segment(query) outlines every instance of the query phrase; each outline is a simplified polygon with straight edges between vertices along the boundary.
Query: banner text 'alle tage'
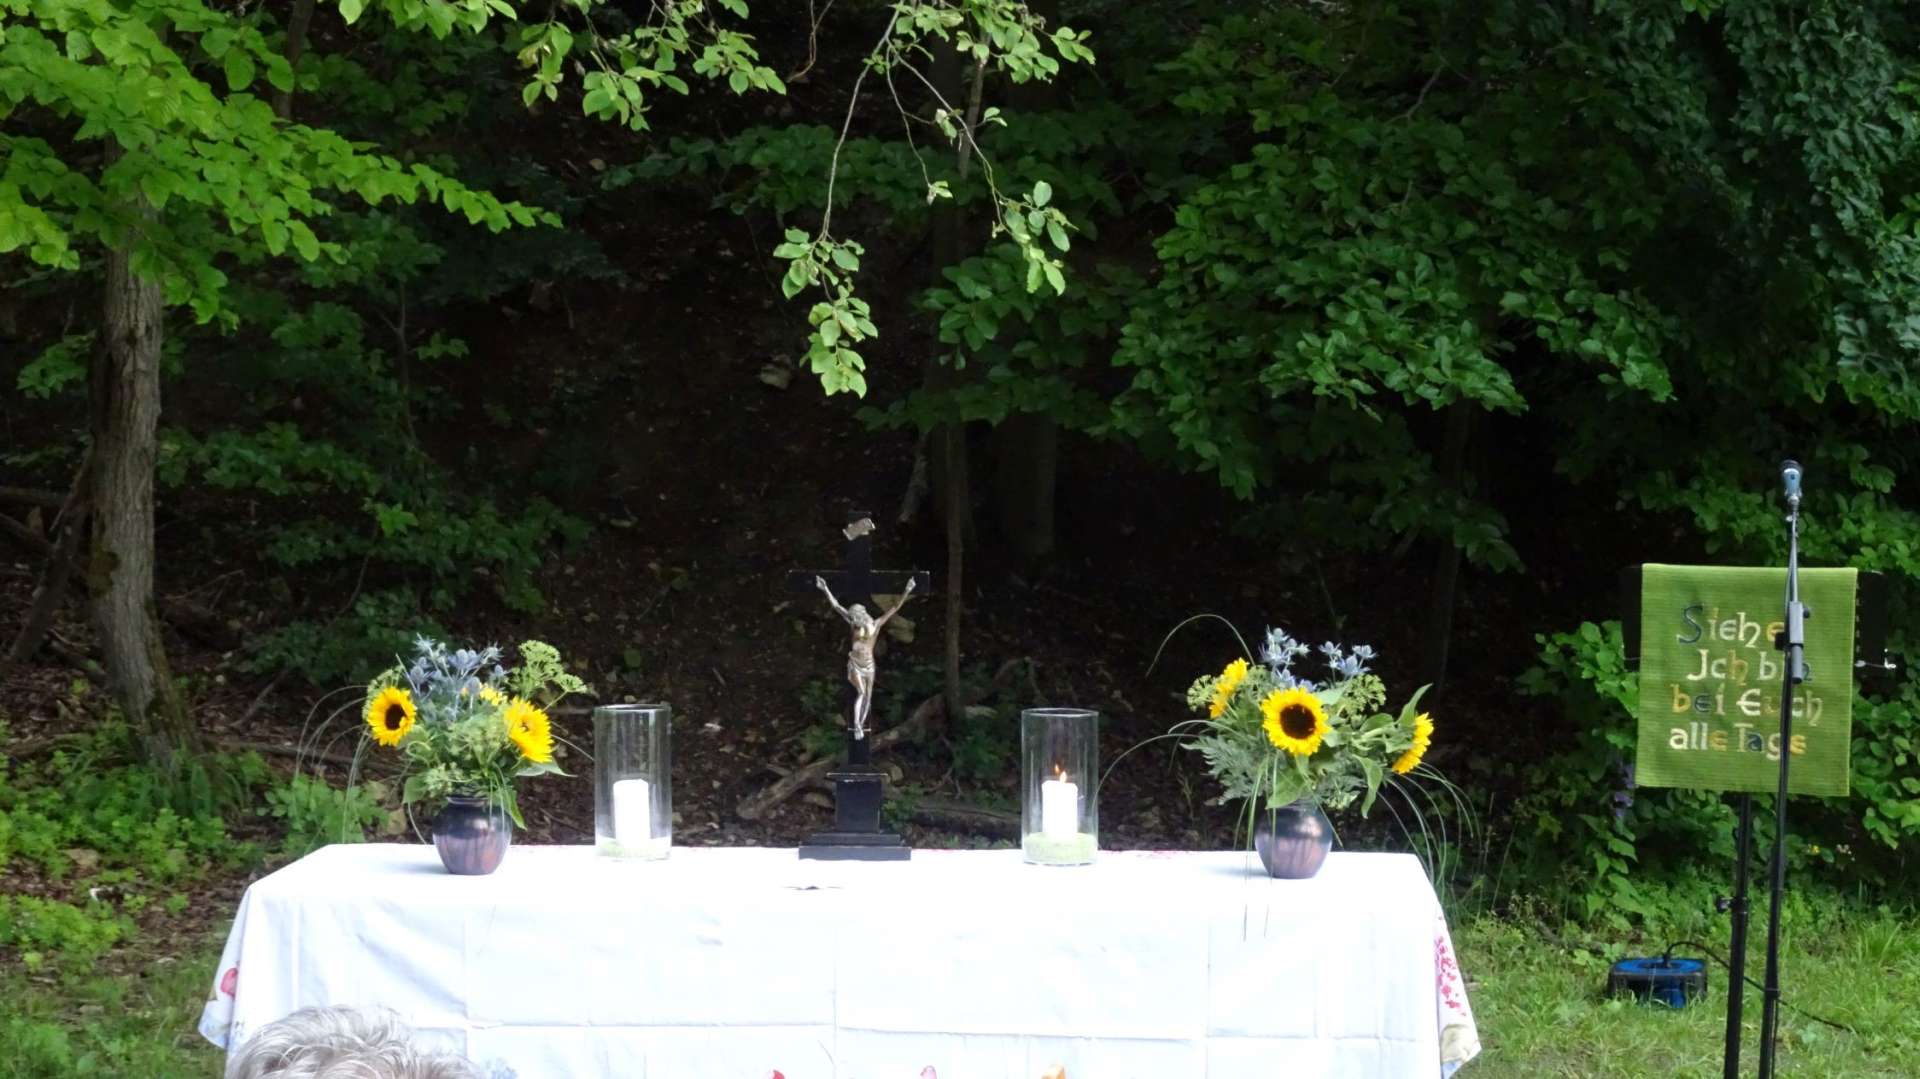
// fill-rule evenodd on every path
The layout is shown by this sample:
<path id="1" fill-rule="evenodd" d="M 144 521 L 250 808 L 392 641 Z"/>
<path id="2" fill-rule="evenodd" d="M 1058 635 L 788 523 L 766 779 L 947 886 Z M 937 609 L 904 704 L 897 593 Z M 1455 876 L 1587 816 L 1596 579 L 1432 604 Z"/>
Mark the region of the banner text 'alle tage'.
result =
<path id="1" fill-rule="evenodd" d="M 1699 644 L 1697 668 L 1684 676 L 1686 684 L 1670 683 L 1673 713 L 1727 716 L 1730 703 L 1736 716 L 1751 720 L 1771 719 L 1777 724 L 1779 713 L 1778 686 L 1784 671 L 1785 656 L 1772 650 L 1774 639 L 1785 629 L 1781 622 L 1762 623 L 1752 620 L 1744 610 L 1723 619 L 1717 607 L 1705 612 L 1704 625 L 1698 618 L 1704 606 L 1697 604 L 1686 607 L 1680 615 L 1689 632 L 1676 637 L 1680 644 Z M 1759 724 L 1733 719 L 1730 733 L 1698 720 L 1670 730 L 1669 747 L 1676 750 L 1764 752 L 1769 760 L 1779 759 L 1780 733 L 1763 735 L 1755 729 Z M 1824 701 L 1804 686 L 1793 699 L 1793 717 L 1818 728 Z M 1791 752 L 1797 756 L 1806 753 L 1805 735 L 1792 735 Z M 1729 702 L 1729 687 L 1736 692 Z M 1762 690 L 1771 683 L 1773 692 Z"/>

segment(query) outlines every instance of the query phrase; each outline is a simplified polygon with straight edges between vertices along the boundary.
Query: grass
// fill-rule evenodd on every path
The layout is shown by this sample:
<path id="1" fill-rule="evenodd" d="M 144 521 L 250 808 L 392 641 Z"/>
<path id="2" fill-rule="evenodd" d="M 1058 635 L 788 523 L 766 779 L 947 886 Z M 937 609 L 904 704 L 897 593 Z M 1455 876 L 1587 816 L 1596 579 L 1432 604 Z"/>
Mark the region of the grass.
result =
<path id="1" fill-rule="evenodd" d="M 70 756 L 59 752 L 44 767 L 11 767 L 0 761 L 0 992 L 0 1079 L 82 1076 L 202 1077 L 219 1073 L 221 1054 L 197 1036 L 196 1022 L 241 885 L 263 862 L 263 844 L 235 837 L 232 821 L 209 809 L 176 814 L 151 776 L 123 763 L 117 735 L 102 731 Z M 1512 918 L 1467 914 L 1455 918 L 1455 938 L 1484 1052 L 1461 1073 L 1464 1079 L 1714 1078 L 1721 1074 L 1726 972 L 1714 967 L 1707 1001 L 1679 1011 L 1604 997 L 1606 970 L 1620 956 L 1658 954 L 1668 940 L 1692 939 L 1723 947 L 1726 919 L 1707 916 L 1613 934 L 1573 927 L 1536 909 Z M 1794 892 L 1784 916 L 1785 1001 L 1853 1028 L 1837 1031 L 1790 1009 L 1783 1012 L 1781 1074 L 1866 1079 L 1920 1076 L 1920 915 L 1843 894 Z M 274 827 L 297 839 L 285 857 L 352 824 L 353 805 L 294 783 L 271 788 L 256 758 L 242 805 L 272 804 Z M 1647 909 L 1680 911 L 1705 907 L 1704 884 L 1684 891 L 1651 887 Z M 1744 1062 L 1753 1075 L 1762 997 L 1749 989 Z M 1757 913 L 1748 970 L 1757 978 L 1762 970 L 1763 909 Z M 250 774 L 235 761 L 229 774 Z"/>
<path id="2" fill-rule="evenodd" d="M 1678 1010 L 1607 998 L 1603 992 L 1608 967 L 1619 957 L 1659 954 L 1664 944 L 1643 936 L 1637 944 L 1622 946 L 1570 940 L 1533 922 L 1480 917 L 1457 927 L 1456 944 L 1483 1046 L 1482 1055 L 1460 1073 L 1463 1079 L 1589 1079 L 1720 1077 L 1726 1014 L 1726 970 L 1712 960 L 1707 1001 Z M 1854 1032 L 1835 1030 L 1788 1008 L 1781 1008 L 1779 1074 L 1867 1079 L 1920 1076 L 1920 915 L 1805 898 L 1789 906 L 1782 933 L 1782 1002 L 1849 1026 Z M 1762 995 L 1750 985 L 1745 997 L 1742 1073 L 1755 1075 Z M 1753 919 L 1748 974 L 1758 981 L 1764 970 L 1764 903 Z M 1688 934 L 1725 954 L 1725 921 Z M 1699 955 L 1698 948 L 1678 948 L 1676 954 Z"/>
<path id="3" fill-rule="evenodd" d="M 1615 955 L 1657 954 L 1662 946 L 1643 933 L 1637 943 L 1612 945 L 1539 922 L 1481 916 L 1457 925 L 1455 937 L 1483 1045 L 1483 1053 L 1461 1073 L 1462 1079 L 1678 1079 L 1719 1077 L 1724 1027 L 1725 968 L 1713 965 L 1707 1002 L 1678 1011 L 1603 996 L 1606 972 Z M 221 941 L 210 936 L 175 959 L 159 959 L 131 971 L 42 978 L 0 972 L 0 1067 L 0 1079 L 49 1079 L 56 1076 L 202 1077 L 218 1073 L 221 1055 L 193 1031 Z M 1806 899 L 1791 906 L 1783 945 L 1786 1002 L 1853 1027 L 1854 1033 L 1834 1030 L 1791 1010 L 1782 1010 L 1781 1075 L 1878 1079 L 1920 1074 L 1920 915 Z M 1754 1074 L 1761 996 L 1748 989 L 1744 1074 Z M 1690 934 L 1717 946 L 1725 926 Z M 1748 968 L 1757 979 L 1764 956 L 1756 940 Z"/>
<path id="4" fill-rule="evenodd" d="M 125 730 L 103 722 L 38 759 L 15 761 L 0 751 L 0 987 L 0 1079 L 82 1076 L 203 1077 L 220 1073 L 222 1056 L 194 1030 L 239 889 L 263 860 L 262 846 L 235 833 L 254 820 L 268 774 L 258 757 L 209 759 L 182 784 L 164 782 L 150 770 L 133 763 Z M 287 808 L 278 814 L 289 829 L 311 833 L 333 804 L 292 799 L 281 789 Z M 7 743 L 5 723 L 0 721 L 0 747 Z"/>
<path id="5" fill-rule="evenodd" d="M 219 953 L 220 940 L 209 938 L 182 959 L 158 959 L 132 971 L 77 974 L 48 979 L 34 978 L 0 966 L 0 1050 L 0 1079 L 48 1079 L 86 1076 L 200 1079 L 219 1074 L 225 1056 L 198 1035 L 194 1026 Z"/>

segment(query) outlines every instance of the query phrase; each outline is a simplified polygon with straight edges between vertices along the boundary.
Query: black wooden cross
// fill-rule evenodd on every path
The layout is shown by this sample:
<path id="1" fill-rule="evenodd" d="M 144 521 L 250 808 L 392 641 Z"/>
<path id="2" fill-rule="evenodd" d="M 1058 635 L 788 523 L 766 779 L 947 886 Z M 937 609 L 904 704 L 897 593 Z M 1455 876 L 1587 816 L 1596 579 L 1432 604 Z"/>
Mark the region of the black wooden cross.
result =
<path id="1" fill-rule="evenodd" d="M 871 536 L 874 526 L 869 510 L 849 510 L 849 522 L 843 533 L 847 540 L 844 568 L 839 570 L 793 572 L 788 575 L 788 592 L 807 594 L 822 606 L 826 602 L 815 583 L 816 577 L 824 580 L 842 605 L 850 610 L 855 603 L 862 605 L 876 618 L 886 609 L 875 600 L 875 594 L 897 596 L 904 592 L 909 580 L 915 581 L 915 599 L 924 599 L 930 589 L 930 575 L 924 571 L 877 571 L 872 568 Z M 850 682 L 843 685 L 843 715 L 846 719 L 848 764 L 870 764 L 871 726 L 866 740 L 852 739 L 852 708 L 856 693 Z M 846 637 L 843 626 L 842 641 Z"/>
<path id="2" fill-rule="evenodd" d="M 846 761 L 828 775 L 834 781 L 835 821 L 832 829 L 814 835 L 798 849 L 801 858 L 820 859 L 896 860 L 911 856 L 900 837 L 882 828 L 880 817 L 886 773 L 871 764 L 872 728 L 861 740 L 853 737 L 852 712 L 857 693 L 850 681 L 843 686 L 843 714 L 846 719 Z M 840 604 L 849 610 L 858 603 L 876 617 L 885 610 L 875 602 L 875 594 L 900 596 L 912 580 L 917 597 L 929 591 L 930 576 L 922 571 L 874 571 L 871 561 L 872 516 L 868 511 L 852 510 L 844 534 L 848 542 L 843 570 L 790 573 L 788 591 L 813 596 L 813 601 L 825 605 L 815 578 L 824 580 Z M 847 643 L 850 635 L 843 625 L 840 640 Z"/>

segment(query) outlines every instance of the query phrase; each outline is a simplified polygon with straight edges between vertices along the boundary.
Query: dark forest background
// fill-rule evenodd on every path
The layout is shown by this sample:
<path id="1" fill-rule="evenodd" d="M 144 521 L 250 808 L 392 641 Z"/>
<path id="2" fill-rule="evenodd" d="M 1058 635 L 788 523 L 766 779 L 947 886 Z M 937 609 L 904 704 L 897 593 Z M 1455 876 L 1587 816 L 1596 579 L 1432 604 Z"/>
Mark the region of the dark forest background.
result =
<path id="1" fill-rule="evenodd" d="M 788 571 L 835 565 L 849 507 L 875 511 L 880 565 L 935 573 L 881 658 L 879 727 L 918 722 L 894 753 L 893 817 L 918 843 L 993 842 L 1013 805 L 1017 708 L 1040 702 L 1100 709 L 1108 759 L 1184 718 L 1183 689 L 1239 652 L 1217 622 L 1166 634 L 1194 613 L 1377 649 L 1395 695 L 1432 681 L 1436 764 L 1469 799 L 1446 836 L 1454 893 L 1494 906 L 1526 893 L 1580 917 L 1633 917 L 1652 883 L 1725 876 L 1731 816 L 1718 796 L 1630 789 L 1632 738 L 1617 572 L 1639 561 L 1773 563 L 1785 558 L 1776 464 L 1795 455 L 1807 466 L 1806 561 L 1885 573 L 1895 655 L 1912 652 L 1920 561 L 1919 17 L 1900 2 L 1006 2 L 492 5 L 451 0 L 268 4 L 63 0 L 0 15 L 0 500 L 4 742 L 15 779 L 149 762 L 182 819 L 265 805 L 297 838 L 400 829 L 392 789 L 347 782 L 355 716 L 320 723 L 417 634 L 557 644 L 603 701 L 666 699 L 677 711 L 679 841 L 792 843 L 828 819 L 816 790 L 745 817 L 739 807 L 834 745 L 844 633 L 821 602 L 783 590 Z M 1796 805 L 1795 868 L 1882 893 L 1911 883 L 1920 791 L 1912 734 L 1920 687 L 1906 672 L 1866 681 L 1854 713 L 1853 796 Z M 1192 757 L 1154 748 L 1126 757 L 1101 794 L 1108 845 L 1231 845 L 1233 820 Z M 529 784 L 532 839 L 575 843 L 592 832 L 588 782 Z M 1407 843 L 1380 815 L 1342 825 L 1349 845 Z M 51 853 L 22 870 L 48 896 L 72 869 Z M 560 714 L 562 733 L 587 741 L 585 713 Z"/>

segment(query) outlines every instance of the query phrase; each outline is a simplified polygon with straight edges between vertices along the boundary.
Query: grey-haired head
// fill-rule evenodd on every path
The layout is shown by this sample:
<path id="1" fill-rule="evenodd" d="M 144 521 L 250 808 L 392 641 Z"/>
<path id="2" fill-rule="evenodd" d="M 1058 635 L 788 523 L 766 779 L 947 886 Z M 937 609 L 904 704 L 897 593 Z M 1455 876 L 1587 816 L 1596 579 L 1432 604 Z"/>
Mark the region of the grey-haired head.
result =
<path id="1" fill-rule="evenodd" d="M 425 1051 L 413 1045 L 413 1031 L 391 1010 L 309 1006 L 267 1026 L 245 1041 L 228 1062 L 224 1079 L 501 1079 L 498 1070 L 491 1077 L 461 1056 Z"/>

